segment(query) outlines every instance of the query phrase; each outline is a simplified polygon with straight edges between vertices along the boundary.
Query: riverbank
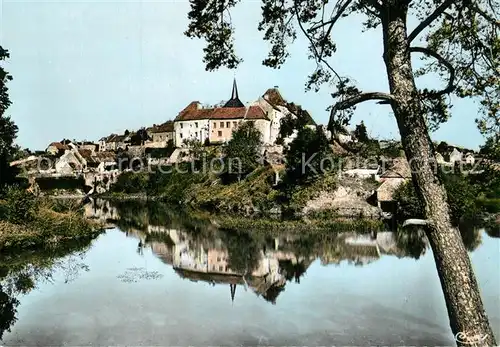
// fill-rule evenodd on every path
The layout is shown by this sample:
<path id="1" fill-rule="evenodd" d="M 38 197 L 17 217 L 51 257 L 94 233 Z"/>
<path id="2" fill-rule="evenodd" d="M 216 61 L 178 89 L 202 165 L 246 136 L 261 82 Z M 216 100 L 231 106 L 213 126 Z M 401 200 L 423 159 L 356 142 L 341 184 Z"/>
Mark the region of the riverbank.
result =
<path id="1" fill-rule="evenodd" d="M 122 174 L 115 185 L 111 186 L 111 191 L 97 196 L 101 198 L 115 200 L 154 200 L 214 213 L 228 213 L 242 216 L 283 215 L 307 216 L 325 212 L 331 217 L 340 218 L 368 218 L 379 219 L 380 213 L 378 208 L 368 203 L 367 199 L 372 195 L 378 184 L 372 180 L 349 177 L 340 177 L 334 173 L 326 174 L 306 183 L 283 182 L 276 177 L 284 174 L 283 169 L 269 166 L 261 166 L 239 181 L 226 182 L 224 177 L 199 173 L 190 173 L 150 174 L 142 172 L 135 173 L 129 172 Z"/>
<path id="2" fill-rule="evenodd" d="M 0 243 L 0 252 L 10 252 L 22 249 L 43 249 L 50 248 L 56 245 L 71 241 L 85 241 L 94 238 L 102 232 L 102 226 L 85 218 L 81 210 L 75 204 L 38 199 L 34 197 L 24 197 L 32 200 L 23 201 L 19 200 L 17 205 L 12 201 L 0 201 Z"/>

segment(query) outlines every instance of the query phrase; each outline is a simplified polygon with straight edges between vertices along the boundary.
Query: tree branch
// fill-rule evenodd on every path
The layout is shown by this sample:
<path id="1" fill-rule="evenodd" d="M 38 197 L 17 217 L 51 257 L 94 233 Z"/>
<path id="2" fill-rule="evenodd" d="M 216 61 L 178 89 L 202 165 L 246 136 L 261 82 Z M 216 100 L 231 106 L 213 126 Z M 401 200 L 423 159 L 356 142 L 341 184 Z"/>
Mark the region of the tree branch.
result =
<path id="1" fill-rule="evenodd" d="M 332 114 L 337 111 L 344 110 L 348 108 L 352 107 L 360 103 L 371 100 L 382 100 L 378 103 L 386 104 L 391 102 L 395 100 L 393 96 L 390 94 L 379 92 L 369 92 L 365 93 L 361 93 L 353 96 L 345 100 L 337 102 L 333 107 L 331 113 Z"/>
<path id="2" fill-rule="evenodd" d="M 486 12 L 479 8 L 479 6 L 471 4 L 471 5 L 469 8 L 474 11 L 481 16 L 490 23 L 498 28 L 499 26 L 500 28 L 500 21 L 488 15 Z"/>
<path id="3" fill-rule="evenodd" d="M 446 1 L 436 8 L 434 12 L 417 26 L 410 34 L 408 37 L 408 43 L 410 43 L 427 27 L 436 19 L 449 7 L 454 3 L 454 0 L 446 0 Z"/>
<path id="4" fill-rule="evenodd" d="M 449 77 L 448 84 L 446 88 L 440 91 L 432 92 L 429 93 L 425 96 L 432 97 L 438 97 L 453 92 L 455 88 L 455 70 L 451 63 L 450 64 L 447 60 L 437 53 L 433 51 L 428 48 L 420 47 L 410 47 L 409 50 L 411 52 L 415 52 L 422 53 L 431 57 L 435 58 L 440 63 L 446 67 L 449 71 Z"/>
<path id="5" fill-rule="evenodd" d="M 310 31 L 315 31 L 319 28 L 329 25 L 330 25 L 328 30 L 327 37 L 331 31 L 332 28 L 345 11 L 352 1 L 353 0 L 347 0 L 340 8 L 334 17 L 330 20 L 317 25 L 311 28 Z"/>
<path id="6" fill-rule="evenodd" d="M 297 6 L 297 4 L 295 1 L 294 5 L 295 15 L 296 13 L 298 23 L 301 30 L 306 37 L 309 41 L 314 52 L 315 58 L 318 64 L 320 62 L 326 65 L 336 76 L 339 80 L 339 81 L 343 81 L 340 75 L 333 69 L 329 63 L 322 58 L 318 52 L 313 40 L 307 32 L 307 31 L 302 24 L 301 20 L 300 22 L 300 17 Z"/>

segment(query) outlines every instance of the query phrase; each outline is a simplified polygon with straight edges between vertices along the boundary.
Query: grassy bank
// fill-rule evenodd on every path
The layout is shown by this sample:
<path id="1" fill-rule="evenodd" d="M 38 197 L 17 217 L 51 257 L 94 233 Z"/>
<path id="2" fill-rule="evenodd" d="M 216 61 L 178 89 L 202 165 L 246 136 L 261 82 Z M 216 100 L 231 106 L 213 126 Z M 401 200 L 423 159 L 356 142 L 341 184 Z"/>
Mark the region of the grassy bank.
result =
<path id="1" fill-rule="evenodd" d="M 4 200 L 0 200 L 0 251 L 5 252 L 22 249 L 32 249 L 49 248 L 55 245 L 68 241 L 92 239 L 102 231 L 101 226 L 88 221 L 84 217 L 78 205 L 73 202 L 63 201 L 55 201 L 38 199 L 23 191 L 9 191 Z"/>
<path id="2" fill-rule="evenodd" d="M 151 174 L 140 172 L 136 173 L 130 172 L 123 173 L 110 191 L 99 196 L 103 198 L 115 200 L 155 200 L 175 205 L 189 206 L 193 208 L 218 213 L 234 213 L 247 216 L 257 213 L 266 214 L 275 212 L 300 213 L 309 200 L 313 199 L 322 191 L 331 191 L 335 189 L 337 184 L 335 174 L 326 174 L 307 184 L 276 184 L 276 169 L 269 166 L 260 166 L 244 177 L 239 181 L 226 181 L 224 176 L 191 172 L 180 173 L 176 171 L 166 174 L 157 173 Z M 282 178 L 285 172 L 281 171 Z"/>

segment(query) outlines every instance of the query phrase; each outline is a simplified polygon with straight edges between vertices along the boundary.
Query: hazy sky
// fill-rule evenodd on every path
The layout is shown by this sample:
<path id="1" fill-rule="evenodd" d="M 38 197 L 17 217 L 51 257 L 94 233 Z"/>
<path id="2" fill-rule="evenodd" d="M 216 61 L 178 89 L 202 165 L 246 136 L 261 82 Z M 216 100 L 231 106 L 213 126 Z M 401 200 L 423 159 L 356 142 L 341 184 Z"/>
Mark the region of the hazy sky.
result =
<path id="1" fill-rule="evenodd" d="M 216 103 L 230 97 L 233 76 L 236 75 L 241 99 L 244 103 L 254 100 L 270 87 L 277 86 L 287 100 L 300 104 L 311 112 L 317 123 L 327 123 L 328 113 L 324 110 L 332 101 L 328 87 L 318 93 L 303 91 L 306 78 L 314 66 L 305 53 L 306 42 L 301 38 L 291 47 L 291 57 L 284 67 L 276 71 L 260 65 L 269 47 L 262 40 L 262 34 L 256 30 L 260 12 L 260 3 L 254 0 L 243 0 L 231 15 L 236 27 L 236 49 L 244 61 L 236 71 L 224 69 L 214 72 L 206 72 L 202 60 L 203 41 L 189 39 L 183 35 L 188 23 L 187 16 L 189 5 L 187 1 L 46 1 L 0 0 L 0 43 L 11 52 L 11 58 L 6 66 L 15 79 L 9 84 L 12 105 L 8 112 L 20 128 L 18 142 L 21 146 L 36 149 L 44 149 L 48 143 L 66 138 L 95 140 L 112 132 L 121 133 L 126 129 L 134 129 L 175 118 L 179 111 L 194 99 L 204 103 Z M 381 34 L 378 30 L 360 34 L 360 18 L 347 18 L 333 32 L 339 50 L 331 63 L 343 74 L 347 74 L 356 80 L 363 91 L 388 91 L 387 80 L 382 59 Z M 484 141 L 473 122 L 478 109 L 472 101 L 459 101 L 453 109 L 453 118 L 432 136 L 436 139 L 475 148 Z M 358 107 L 354 121 L 364 120 L 372 136 L 400 138 L 389 107 L 368 103 Z"/>

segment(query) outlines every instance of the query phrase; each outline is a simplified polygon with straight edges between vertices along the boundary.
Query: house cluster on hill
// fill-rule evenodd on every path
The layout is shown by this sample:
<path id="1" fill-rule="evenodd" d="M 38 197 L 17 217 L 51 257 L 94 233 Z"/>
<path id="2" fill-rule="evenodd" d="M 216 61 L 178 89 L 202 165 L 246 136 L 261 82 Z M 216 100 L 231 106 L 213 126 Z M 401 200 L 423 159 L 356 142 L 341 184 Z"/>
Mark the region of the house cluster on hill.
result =
<path id="1" fill-rule="evenodd" d="M 277 87 L 271 88 L 256 100 L 245 104 L 239 98 L 236 80 L 234 80 L 230 99 L 221 106 L 211 107 L 206 107 L 197 101 L 192 101 L 172 120 L 168 120 L 161 124 L 144 127 L 135 131 L 126 131 L 122 134 L 111 134 L 94 142 L 88 141 L 64 140 L 50 143 L 44 152 L 37 152 L 27 158 L 13 162 L 12 166 L 19 166 L 29 172 L 40 171 L 41 157 L 51 159 L 44 161 L 50 166 L 43 169 L 43 174 L 53 174 L 66 175 L 87 172 L 101 172 L 115 170 L 117 166 L 117 156 L 124 151 L 131 157 L 145 157 L 154 150 L 171 149 L 167 153 L 167 163 L 173 163 L 182 159 L 189 146 L 196 142 L 206 145 L 214 145 L 226 143 L 232 138 L 233 133 L 244 122 L 252 122 L 261 134 L 261 140 L 265 148 L 274 148 L 280 132 L 281 120 L 290 115 L 297 117 L 298 113 L 308 118 L 308 126 L 315 127 L 316 125 L 310 114 L 299 106 L 288 102 L 283 98 Z M 295 133 L 283 140 L 285 144 L 290 142 L 296 134 Z"/>
<path id="2" fill-rule="evenodd" d="M 221 144 L 230 140 L 234 131 L 244 122 L 252 122 L 262 135 L 261 139 L 264 145 L 271 145 L 275 144 L 280 132 L 281 120 L 291 114 L 296 116 L 299 111 L 308 118 L 311 126 L 316 125 L 309 113 L 301 110 L 300 106 L 287 102 L 280 93 L 277 87 L 269 89 L 255 101 L 245 104 L 239 99 L 237 84 L 234 80 L 231 97 L 224 105 L 215 107 L 205 107 L 198 101 L 192 101 L 176 116 L 174 120 L 170 120 L 160 125 L 155 125 L 122 135 L 114 134 L 99 139 L 99 151 L 112 151 L 125 150 L 132 146 L 140 146 L 146 148 L 160 148 L 167 147 L 170 141 L 175 148 L 186 148 L 195 141 L 206 145 Z"/>

